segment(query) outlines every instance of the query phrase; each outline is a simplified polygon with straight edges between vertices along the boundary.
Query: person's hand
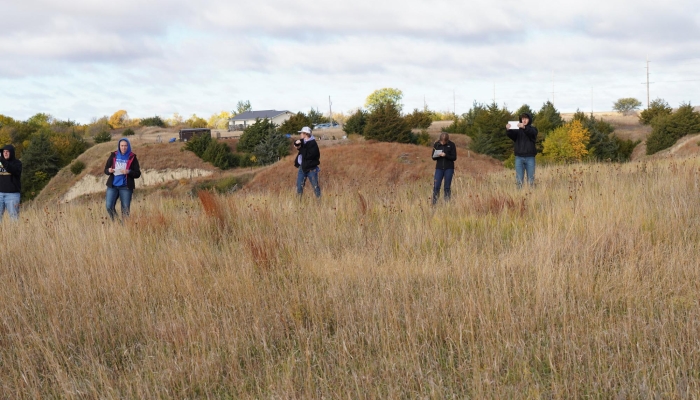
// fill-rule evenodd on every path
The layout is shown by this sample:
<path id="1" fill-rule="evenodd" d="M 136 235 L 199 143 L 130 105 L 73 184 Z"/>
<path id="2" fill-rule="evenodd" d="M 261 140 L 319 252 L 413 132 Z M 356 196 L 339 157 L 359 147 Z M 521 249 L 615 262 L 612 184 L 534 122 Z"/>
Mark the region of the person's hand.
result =
<path id="1" fill-rule="evenodd" d="M 110 168 L 108 169 L 109 173 L 113 173 L 116 171 L 112 168 Z"/>
<path id="2" fill-rule="evenodd" d="M 525 125 L 522 123 L 518 123 L 518 127 L 521 128 L 525 128 Z"/>
<path id="3" fill-rule="evenodd" d="M 510 129 L 511 127 L 511 126 L 508 122 L 506 125 L 506 129 Z"/>
<path id="4" fill-rule="evenodd" d="M 438 156 L 442 157 L 445 157 L 446 156 L 445 152 L 442 153 Z"/>

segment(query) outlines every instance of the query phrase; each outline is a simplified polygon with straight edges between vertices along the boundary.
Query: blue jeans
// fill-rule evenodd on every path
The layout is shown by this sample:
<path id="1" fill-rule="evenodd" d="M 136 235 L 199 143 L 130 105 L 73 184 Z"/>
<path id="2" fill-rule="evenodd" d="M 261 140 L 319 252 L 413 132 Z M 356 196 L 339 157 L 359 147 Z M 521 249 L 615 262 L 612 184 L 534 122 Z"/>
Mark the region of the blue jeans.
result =
<path id="1" fill-rule="evenodd" d="M 516 183 L 518 188 L 522 188 L 524 175 L 524 172 L 527 171 L 528 181 L 529 186 L 534 187 L 535 163 L 535 157 L 523 157 L 515 156 Z"/>
<path id="2" fill-rule="evenodd" d="M 443 180 L 444 178 L 444 195 L 445 201 L 449 201 L 451 197 L 451 183 L 454 173 L 454 169 L 436 169 L 434 177 L 434 186 L 433 191 L 432 202 L 434 205 L 438 201 L 440 189 Z"/>
<path id="3" fill-rule="evenodd" d="M 18 220 L 19 216 L 20 193 L 4 193 L 0 192 L 0 221 L 4 214 L 6 208 L 10 217 L 10 218 L 14 220 Z"/>
<path id="4" fill-rule="evenodd" d="M 320 169 L 319 167 L 314 168 L 314 169 L 307 172 L 304 172 L 300 166 L 298 172 L 296 185 L 297 185 L 297 194 L 302 196 L 307 177 L 314 190 L 316 198 L 320 198 L 321 194 L 321 191 L 318 180 L 318 176 Z"/>
<path id="5" fill-rule="evenodd" d="M 119 198 L 121 205 L 121 213 L 123 218 L 128 217 L 130 212 L 130 205 L 133 193 L 133 189 L 129 189 L 128 187 L 108 187 L 106 194 L 106 208 L 111 219 L 114 220 L 116 214 L 115 205 L 116 207 L 117 198 Z"/>

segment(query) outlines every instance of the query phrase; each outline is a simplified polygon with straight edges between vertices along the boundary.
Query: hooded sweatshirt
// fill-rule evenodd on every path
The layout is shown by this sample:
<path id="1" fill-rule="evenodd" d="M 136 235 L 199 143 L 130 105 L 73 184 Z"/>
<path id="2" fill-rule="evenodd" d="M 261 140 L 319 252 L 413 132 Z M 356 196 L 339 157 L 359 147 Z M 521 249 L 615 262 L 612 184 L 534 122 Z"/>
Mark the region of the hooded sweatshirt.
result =
<path id="1" fill-rule="evenodd" d="M 3 151 L 0 151 L 0 193 L 17 193 L 21 192 L 21 179 L 22 165 L 21 161 L 15 158 L 15 148 L 11 145 L 7 145 L 2 148 Z M 6 160 L 3 155 L 4 150 L 9 150 L 9 156 Z"/>
<path id="2" fill-rule="evenodd" d="M 520 157 L 535 157 L 537 153 L 536 146 L 535 144 L 537 139 L 538 131 L 536 127 L 532 126 L 533 118 L 529 113 L 523 113 L 529 120 L 525 128 L 511 129 L 506 130 L 506 133 L 509 138 L 514 141 L 514 155 Z M 519 116 L 519 121 L 522 123 L 523 116 Z"/>
<path id="3" fill-rule="evenodd" d="M 111 187 L 126 187 L 133 190 L 135 187 L 134 179 L 139 178 L 141 174 L 139 164 L 135 154 L 131 150 L 131 146 L 129 140 L 125 138 L 119 140 L 116 152 L 111 153 L 105 165 L 104 173 L 109 176 L 106 186 Z M 130 171 L 125 175 L 117 175 L 109 172 L 110 167 L 111 169 L 118 170 L 124 169 Z M 125 154 L 120 154 L 119 145 L 122 141 L 126 142 L 128 146 Z"/>

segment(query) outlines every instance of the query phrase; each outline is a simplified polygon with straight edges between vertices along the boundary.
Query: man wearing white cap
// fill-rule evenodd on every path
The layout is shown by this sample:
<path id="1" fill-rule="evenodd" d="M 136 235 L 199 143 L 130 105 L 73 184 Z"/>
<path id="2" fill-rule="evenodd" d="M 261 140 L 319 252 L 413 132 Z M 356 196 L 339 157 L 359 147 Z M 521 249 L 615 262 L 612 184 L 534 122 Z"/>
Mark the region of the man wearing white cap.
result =
<path id="1" fill-rule="evenodd" d="M 301 139 L 296 140 L 294 144 L 298 152 L 294 165 L 298 168 L 297 183 L 297 192 L 301 197 L 307 178 L 308 178 L 314 190 L 315 196 L 320 199 L 321 191 L 318 180 L 318 174 L 320 170 L 318 166 L 320 163 L 320 151 L 315 139 L 312 135 L 311 129 L 305 126 L 299 132 L 301 135 Z"/>

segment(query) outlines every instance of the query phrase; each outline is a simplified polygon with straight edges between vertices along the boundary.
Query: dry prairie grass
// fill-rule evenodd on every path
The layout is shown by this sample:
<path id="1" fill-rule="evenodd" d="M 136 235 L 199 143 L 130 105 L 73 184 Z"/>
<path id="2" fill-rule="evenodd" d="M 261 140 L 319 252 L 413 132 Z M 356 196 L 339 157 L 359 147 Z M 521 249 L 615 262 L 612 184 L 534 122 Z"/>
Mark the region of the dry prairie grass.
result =
<path id="1" fill-rule="evenodd" d="M 452 203 L 430 208 L 426 185 L 350 190 L 316 200 L 298 198 L 290 191 L 195 198 L 136 198 L 128 223 L 109 223 L 101 203 L 24 209 L 21 223 L 2 222 L 0 281 L 0 392 L 6 398 L 577 398 L 694 398 L 700 391 L 700 261 L 700 214 L 698 210 L 700 159 L 624 164 L 598 164 L 539 169 L 537 189 L 516 191 L 511 173 L 456 177 Z"/>

